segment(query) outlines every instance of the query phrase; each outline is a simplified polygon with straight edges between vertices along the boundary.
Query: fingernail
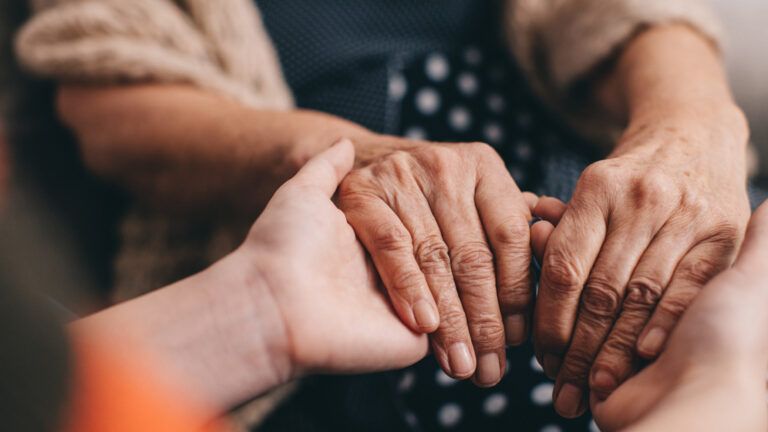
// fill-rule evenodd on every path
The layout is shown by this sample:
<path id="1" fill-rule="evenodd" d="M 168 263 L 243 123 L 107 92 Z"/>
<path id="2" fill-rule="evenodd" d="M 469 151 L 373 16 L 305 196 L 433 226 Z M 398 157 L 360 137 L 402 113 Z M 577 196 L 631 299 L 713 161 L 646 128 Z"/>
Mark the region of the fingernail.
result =
<path id="1" fill-rule="evenodd" d="M 582 401 L 582 390 L 573 384 L 565 384 L 561 389 L 555 403 L 555 407 L 560 414 L 565 417 L 570 418 L 578 416 L 580 412 Z"/>
<path id="2" fill-rule="evenodd" d="M 666 331 L 657 327 L 649 331 L 641 341 L 639 345 L 639 351 L 645 355 L 654 356 L 658 355 L 662 348 L 667 336 Z"/>
<path id="3" fill-rule="evenodd" d="M 430 302 L 423 300 L 419 300 L 413 305 L 412 309 L 417 326 L 422 330 L 430 332 L 435 330 L 439 324 L 439 318 L 437 312 Z"/>
<path id="4" fill-rule="evenodd" d="M 526 339 L 526 319 L 524 315 L 520 314 L 507 316 L 505 319 L 505 328 L 507 344 L 511 346 L 517 346 L 522 344 Z"/>
<path id="5" fill-rule="evenodd" d="M 474 372 L 475 366 L 468 346 L 464 343 L 457 343 L 448 348 L 448 353 L 450 369 L 454 376 L 459 377 L 466 377 L 470 375 Z"/>
<path id="6" fill-rule="evenodd" d="M 561 359 L 557 356 L 550 354 L 546 354 L 543 359 L 543 366 L 545 374 L 548 378 L 552 379 L 556 378 L 560 368 L 561 363 Z"/>
<path id="7" fill-rule="evenodd" d="M 598 392 L 603 393 L 609 393 L 613 391 L 618 386 L 617 381 L 613 375 L 609 372 L 602 369 L 598 369 L 595 373 L 593 377 L 593 385 Z"/>
<path id="8" fill-rule="evenodd" d="M 501 370 L 501 364 L 500 357 L 495 353 L 489 353 L 479 356 L 477 370 L 476 381 L 479 385 L 490 386 L 495 384 L 500 381 L 502 373 Z"/>

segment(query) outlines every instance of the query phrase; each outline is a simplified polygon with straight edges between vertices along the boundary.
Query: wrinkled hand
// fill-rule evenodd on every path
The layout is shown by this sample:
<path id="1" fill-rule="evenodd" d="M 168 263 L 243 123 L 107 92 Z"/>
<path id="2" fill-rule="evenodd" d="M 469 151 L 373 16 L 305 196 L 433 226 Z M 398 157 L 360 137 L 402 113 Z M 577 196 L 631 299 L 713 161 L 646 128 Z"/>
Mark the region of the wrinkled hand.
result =
<path id="1" fill-rule="evenodd" d="M 431 333 L 432 349 L 446 373 L 459 380 L 473 376 L 476 383 L 483 386 L 495 385 L 501 379 L 505 366 L 505 341 L 514 346 L 525 341 L 531 300 L 529 227 L 530 211 L 524 198 L 500 158 L 492 148 L 483 144 L 441 144 L 416 142 L 376 136 L 367 148 L 381 148 L 380 153 L 362 159 L 359 165 L 342 183 L 339 196 L 340 207 L 373 259 L 397 313 L 414 331 Z"/>
<path id="2" fill-rule="evenodd" d="M 745 184 L 744 144 L 735 140 L 720 142 L 711 129 L 686 131 L 661 122 L 630 129 L 612 156 L 589 167 L 579 181 L 573 198 L 549 241 L 542 264 L 542 273 L 535 314 L 534 337 L 537 355 L 549 377 L 557 377 L 555 389 L 555 407 L 560 414 L 569 417 L 581 416 L 587 405 L 588 388 L 604 398 L 637 370 L 637 354 L 652 359 L 662 350 L 666 339 L 680 317 L 705 283 L 730 265 L 741 240 L 749 213 Z"/>
<path id="3" fill-rule="evenodd" d="M 668 431 L 683 430 L 711 431 L 732 430 L 755 431 L 768 429 L 768 415 L 765 404 L 765 372 L 768 358 L 768 269 L 765 264 L 768 260 L 768 205 L 763 205 L 753 217 L 744 247 L 735 265 L 708 284 L 690 307 L 671 336 L 665 350 L 655 362 L 622 385 L 605 401 L 592 397 L 592 411 L 602 431 L 622 430 L 631 425 L 633 430 Z"/>
<path id="4" fill-rule="evenodd" d="M 256 266 L 256 273 L 269 289 L 267 295 L 253 300 L 262 304 L 271 300 L 282 316 L 283 331 L 269 332 L 282 340 L 266 341 L 266 345 L 285 345 L 283 356 L 277 356 L 274 361 L 283 363 L 275 369 L 290 371 L 291 378 L 306 372 L 329 372 L 344 373 L 378 371 L 405 367 L 423 358 L 428 350 L 427 337 L 410 331 L 394 313 L 362 248 L 344 215 L 330 200 L 341 180 L 353 166 L 355 148 L 347 141 L 338 144 L 310 161 L 298 174 L 279 189 L 255 224 L 240 251 L 248 265 Z"/>

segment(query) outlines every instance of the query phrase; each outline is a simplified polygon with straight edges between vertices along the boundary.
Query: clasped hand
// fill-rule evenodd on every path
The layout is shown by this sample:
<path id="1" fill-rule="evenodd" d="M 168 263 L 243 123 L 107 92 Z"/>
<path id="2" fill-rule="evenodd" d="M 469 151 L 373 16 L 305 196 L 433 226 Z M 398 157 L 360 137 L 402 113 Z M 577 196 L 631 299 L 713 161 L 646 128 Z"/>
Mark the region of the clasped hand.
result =
<path id="1" fill-rule="evenodd" d="M 587 408 L 590 392 L 604 399 L 636 371 L 640 358 L 653 359 L 660 353 L 670 332 L 704 284 L 731 264 L 743 236 L 749 214 L 743 174 L 738 158 L 711 163 L 711 158 L 692 158 L 681 145 L 665 145 L 676 138 L 641 129 L 628 133 L 612 157 L 591 166 L 583 173 L 569 206 L 552 199 L 541 200 L 520 191 L 495 150 L 483 144 L 439 144 L 380 137 L 371 147 L 385 149 L 371 157 L 358 157 L 357 167 L 341 182 L 338 204 L 370 255 L 399 317 L 413 332 L 430 334 L 432 351 L 448 375 L 458 379 L 472 378 L 479 386 L 493 386 L 503 377 L 506 345 L 521 345 L 531 331 L 538 358 L 549 377 L 556 379 L 555 408 L 566 417 L 580 416 Z M 541 251 L 542 275 L 535 306 L 530 272 L 532 239 Z M 534 214 L 547 220 L 533 227 L 534 239 L 528 226 Z"/>

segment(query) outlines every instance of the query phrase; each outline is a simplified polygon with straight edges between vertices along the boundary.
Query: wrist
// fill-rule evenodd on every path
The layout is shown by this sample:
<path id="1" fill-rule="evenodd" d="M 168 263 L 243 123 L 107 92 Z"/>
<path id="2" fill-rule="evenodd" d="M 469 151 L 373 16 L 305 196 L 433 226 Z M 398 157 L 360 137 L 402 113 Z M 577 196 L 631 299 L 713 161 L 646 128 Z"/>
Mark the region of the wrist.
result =
<path id="1" fill-rule="evenodd" d="M 664 102 L 650 103 L 632 111 L 629 123 L 623 138 L 616 149 L 615 153 L 625 153 L 634 148 L 646 145 L 666 146 L 680 144 L 688 151 L 692 150 L 716 153 L 722 149 L 735 156 L 745 156 L 749 139 L 749 126 L 743 111 L 731 101 L 701 100 L 677 100 Z M 645 134 L 652 135 L 661 139 L 631 139 Z"/>
<path id="2" fill-rule="evenodd" d="M 209 407 L 222 412 L 287 381 L 290 376 L 290 364 L 286 362 L 282 325 L 279 313 L 274 307 L 263 283 L 248 270 L 249 266 L 238 253 L 234 253 L 199 274 L 129 302 L 114 307 L 72 325 L 72 334 L 93 336 L 110 343 L 119 354 L 129 358 L 136 353 L 131 347 L 137 347 L 181 394 L 186 395 L 200 406 Z"/>
<path id="3" fill-rule="evenodd" d="M 251 248 L 241 247 L 200 275 L 208 304 L 208 309 L 213 318 L 219 338 L 217 351 L 231 354 L 229 369 L 223 371 L 239 379 L 242 384 L 240 391 L 245 398 L 250 398 L 296 378 L 295 368 L 290 352 L 288 329 L 279 305 L 275 297 L 270 277 L 269 254 L 259 254 Z"/>

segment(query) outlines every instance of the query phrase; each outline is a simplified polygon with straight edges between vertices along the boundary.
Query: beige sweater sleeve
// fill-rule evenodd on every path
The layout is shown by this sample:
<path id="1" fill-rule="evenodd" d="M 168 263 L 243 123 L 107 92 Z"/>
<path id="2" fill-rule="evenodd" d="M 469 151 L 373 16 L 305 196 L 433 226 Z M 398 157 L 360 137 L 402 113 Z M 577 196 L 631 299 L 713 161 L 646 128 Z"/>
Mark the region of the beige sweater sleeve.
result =
<path id="1" fill-rule="evenodd" d="M 292 97 L 282 77 L 276 55 L 262 26 L 257 12 L 247 0 L 190 0 L 179 2 L 167 0 L 33 0 L 38 12 L 16 37 L 16 52 L 21 64 L 33 74 L 62 82 L 99 83 L 155 82 L 188 83 L 225 95 L 251 106 L 284 109 L 292 107 Z"/>
<path id="2" fill-rule="evenodd" d="M 570 99 L 573 86 L 586 77 L 621 48 L 629 39 L 645 26 L 676 22 L 688 24 L 719 45 L 721 41 L 721 27 L 707 0 L 507 0 L 506 20 L 509 43 L 514 55 L 527 75 L 534 89 L 549 103 L 572 120 L 578 118 L 579 123 L 590 122 L 588 134 L 592 137 L 607 138 L 616 125 L 600 124 L 592 113 L 584 112 L 578 113 L 580 101 Z"/>

